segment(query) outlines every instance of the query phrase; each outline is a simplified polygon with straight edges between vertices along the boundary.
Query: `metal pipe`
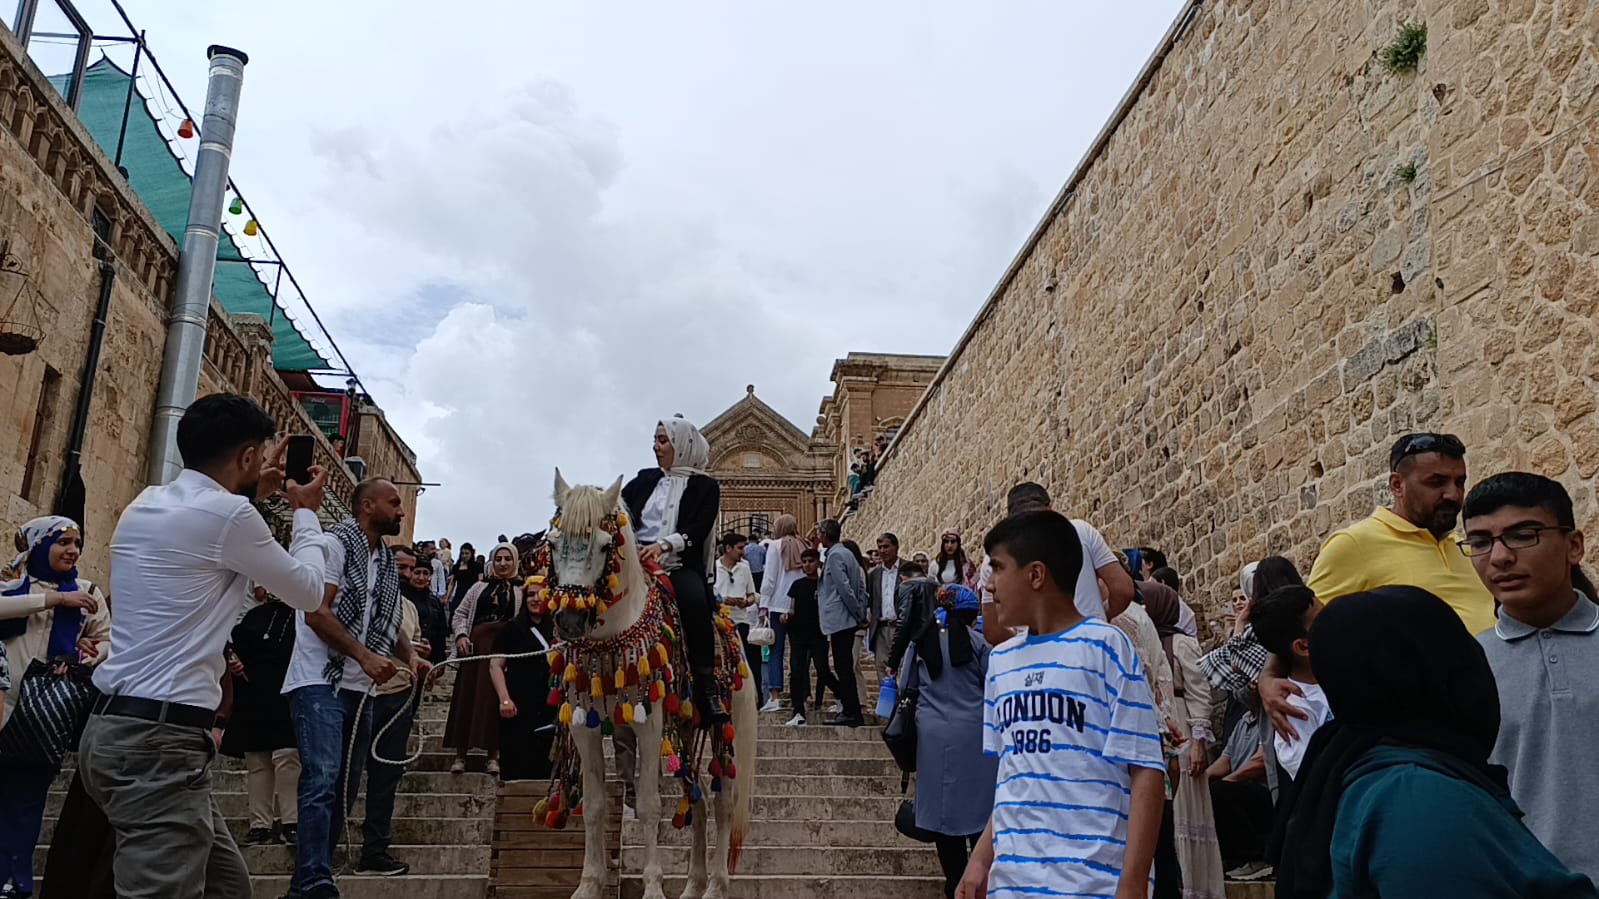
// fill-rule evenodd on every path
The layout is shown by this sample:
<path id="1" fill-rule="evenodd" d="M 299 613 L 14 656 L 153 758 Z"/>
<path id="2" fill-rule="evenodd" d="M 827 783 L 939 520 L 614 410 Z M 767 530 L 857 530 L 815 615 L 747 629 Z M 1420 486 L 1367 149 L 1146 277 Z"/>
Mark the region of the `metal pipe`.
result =
<path id="1" fill-rule="evenodd" d="M 148 480 L 155 485 L 169 483 L 183 469 L 176 443 L 178 422 L 198 391 L 229 167 L 246 55 L 233 49 L 214 44 L 208 51 L 210 62 L 206 102 L 192 187 L 191 202 L 180 257 L 174 297 L 169 314 L 161 378 L 153 422 Z"/>
<path id="2" fill-rule="evenodd" d="M 110 249 L 100 242 L 97 235 L 96 256 L 100 257 L 101 284 L 95 315 L 92 323 L 88 349 L 70 429 L 67 456 L 61 485 L 58 492 L 55 513 L 69 517 L 84 527 L 86 489 L 82 478 L 81 461 L 98 368 L 102 351 L 112 293 L 117 271 L 110 257 Z"/>
<path id="3" fill-rule="evenodd" d="M 137 94 L 135 89 L 144 47 L 144 32 L 141 31 L 136 44 L 135 54 L 131 70 L 119 132 L 114 162 L 119 171 L 123 171 L 121 166 L 127 128 L 130 116 L 132 102 Z"/>

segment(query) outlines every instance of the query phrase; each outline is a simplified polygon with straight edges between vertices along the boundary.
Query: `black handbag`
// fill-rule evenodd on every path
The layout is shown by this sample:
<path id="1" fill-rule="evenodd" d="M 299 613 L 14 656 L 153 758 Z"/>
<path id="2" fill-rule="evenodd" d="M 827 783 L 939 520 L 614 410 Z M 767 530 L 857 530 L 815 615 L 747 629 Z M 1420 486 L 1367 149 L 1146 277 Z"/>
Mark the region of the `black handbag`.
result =
<path id="1" fill-rule="evenodd" d="M 901 685 L 892 713 L 882 733 L 883 740 L 900 769 L 907 774 L 915 772 L 917 764 L 917 751 L 918 739 L 916 717 L 920 691 L 914 686 L 915 675 L 914 650 L 907 653 L 900 670 L 910 672 L 911 676 L 907 682 Z"/>
<path id="2" fill-rule="evenodd" d="M 918 827 L 915 822 L 914 800 L 909 798 L 903 798 L 895 815 L 894 827 L 902 835 L 917 842 L 932 843 L 936 841 L 938 835 L 930 831 Z M 909 772 L 902 775 L 902 797 L 907 792 L 910 778 Z"/>
<path id="3" fill-rule="evenodd" d="M 77 661 L 64 659 L 35 660 L 29 666 L 18 688 L 18 701 L 4 728 L 0 730 L 0 764 L 8 766 L 39 767 L 59 769 L 67 753 L 76 749 L 94 702 L 100 694 L 92 684 L 92 668 Z M 64 674 L 56 674 L 56 668 L 63 665 L 67 668 Z"/>

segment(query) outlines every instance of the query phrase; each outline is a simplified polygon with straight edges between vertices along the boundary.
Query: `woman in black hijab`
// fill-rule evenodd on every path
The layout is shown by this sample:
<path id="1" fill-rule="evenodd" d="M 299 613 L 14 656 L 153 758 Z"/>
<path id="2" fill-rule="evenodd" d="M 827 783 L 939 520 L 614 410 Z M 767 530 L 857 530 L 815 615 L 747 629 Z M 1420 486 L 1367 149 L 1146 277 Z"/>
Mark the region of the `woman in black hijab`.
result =
<path id="1" fill-rule="evenodd" d="M 1412 587 L 1387 587 L 1338 599 L 1318 615 L 1310 633 L 1311 663 L 1334 715 L 1312 738 L 1301 772 L 1284 797 L 1273 845 L 1279 899 L 1322 899 L 1326 897 L 1599 897 L 1589 878 L 1567 870 L 1520 822 L 1521 814 L 1509 795 L 1505 769 L 1487 763 L 1500 723 L 1497 686 L 1482 649 L 1450 607 L 1426 591 Z"/>

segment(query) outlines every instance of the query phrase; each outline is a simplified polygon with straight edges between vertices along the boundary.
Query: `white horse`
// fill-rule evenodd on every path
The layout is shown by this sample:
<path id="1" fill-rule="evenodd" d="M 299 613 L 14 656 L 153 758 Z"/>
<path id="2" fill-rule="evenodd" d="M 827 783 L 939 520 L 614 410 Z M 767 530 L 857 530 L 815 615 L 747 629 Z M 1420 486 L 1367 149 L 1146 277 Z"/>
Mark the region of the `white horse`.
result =
<path id="1" fill-rule="evenodd" d="M 638 744 L 637 801 L 644 838 L 644 899 L 664 899 L 662 870 L 658 853 L 658 829 L 661 821 L 660 764 L 664 725 L 668 716 L 665 702 L 651 700 L 657 681 L 669 692 L 687 683 L 688 671 L 671 672 L 677 680 L 663 683 L 665 648 L 672 637 L 663 638 L 661 600 L 669 601 L 641 565 L 625 508 L 620 504 L 621 478 L 606 491 L 592 486 L 569 487 L 557 469 L 554 496 L 559 511 L 548 533 L 550 559 L 544 601 L 556 609 L 556 627 L 566 651 L 561 675 L 567 707 L 562 710 L 581 760 L 586 837 L 583 873 L 573 899 L 600 899 L 609 870 L 604 835 L 606 815 L 605 768 L 600 721 L 609 718 L 634 730 Z M 716 851 L 707 858 L 706 804 L 703 799 L 692 807 L 693 845 L 684 899 L 725 899 L 749 823 L 754 783 L 758 703 L 752 679 L 744 678 L 732 700 L 736 778 L 722 778 L 718 793 L 701 774 L 698 782 L 701 796 L 713 799 L 717 829 Z"/>

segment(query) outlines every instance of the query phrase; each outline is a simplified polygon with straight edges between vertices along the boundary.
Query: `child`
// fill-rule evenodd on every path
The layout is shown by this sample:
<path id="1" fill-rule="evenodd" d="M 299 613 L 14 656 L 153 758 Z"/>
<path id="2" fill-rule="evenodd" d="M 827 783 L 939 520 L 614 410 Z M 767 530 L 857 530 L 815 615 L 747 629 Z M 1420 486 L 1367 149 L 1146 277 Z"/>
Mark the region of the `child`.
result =
<path id="1" fill-rule="evenodd" d="M 810 669 L 813 663 L 816 669 L 816 702 L 820 704 L 824 689 L 832 689 L 837 693 L 836 684 L 828 663 L 828 645 L 821 631 L 817 598 L 821 563 L 820 554 L 814 549 L 806 549 L 801 556 L 802 576 L 790 587 L 788 595 L 792 602 L 792 611 L 782 616 L 790 640 L 790 683 L 792 704 L 795 714 L 786 726 L 795 727 L 806 725 L 806 702 L 808 698 Z"/>
<path id="2" fill-rule="evenodd" d="M 984 750 L 1000 759 L 993 814 L 967 868 L 958 895 L 964 899 L 980 899 L 987 895 L 1059 895 L 1146 896 L 1163 811 L 1164 763 L 1152 695 L 1136 653 L 1122 632 L 1105 622 L 1082 616 L 1073 600 L 1084 553 L 1073 523 L 1051 510 L 1015 515 L 996 526 L 984 544 L 993 566 L 990 581 L 999 626 L 1027 629 L 1026 635 L 1009 639 L 992 652 L 985 696 Z"/>
<path id="3" fill-rule="evenodd" d="M 1295 738 L 1291 743 L 1278 734 L 1272 739 L 1277 761 L 1291 780 L 1296 777 L 1312 734 L 1331 718 L 1331 711 L 1311 665 L 1308 636 L 1310 628 L 1322 605 L 1311 589 L 1301 586 L 1285 586 L 1272 591 L 1253 605 L 1250 618 L 1256 637 L 1264 647 L 1289 667 L 1289 679 L 1299 688 L 1301 695 L 1288 694 L 1289 703 L 1308 714 L 1306 718 L 1290 718 L 1296 732 Z"/>

